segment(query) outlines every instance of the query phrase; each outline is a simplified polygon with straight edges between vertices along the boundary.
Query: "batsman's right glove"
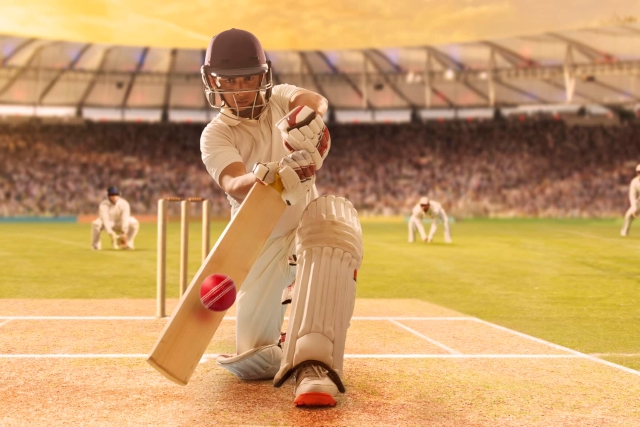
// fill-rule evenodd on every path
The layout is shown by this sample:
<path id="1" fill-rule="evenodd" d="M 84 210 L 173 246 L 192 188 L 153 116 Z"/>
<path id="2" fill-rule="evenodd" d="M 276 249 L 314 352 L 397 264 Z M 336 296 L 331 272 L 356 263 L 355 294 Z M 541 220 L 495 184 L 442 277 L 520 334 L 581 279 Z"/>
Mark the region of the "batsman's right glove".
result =
<path id="1" fill-rule="evenodd" d="M 310 154 L 304 150 L 300 151 L 296 151 L 282 158 L 279 162 L 257 163 L 254 165 L 253 172 L 260 181 L 265 184 L 272 184 L 275 180 L 276 173 L 280 176 L 284 189 L 281 195 L 284 201 L 289 205 L 294 205 L 304 198 L 315 182 L 315 164 Z"/>

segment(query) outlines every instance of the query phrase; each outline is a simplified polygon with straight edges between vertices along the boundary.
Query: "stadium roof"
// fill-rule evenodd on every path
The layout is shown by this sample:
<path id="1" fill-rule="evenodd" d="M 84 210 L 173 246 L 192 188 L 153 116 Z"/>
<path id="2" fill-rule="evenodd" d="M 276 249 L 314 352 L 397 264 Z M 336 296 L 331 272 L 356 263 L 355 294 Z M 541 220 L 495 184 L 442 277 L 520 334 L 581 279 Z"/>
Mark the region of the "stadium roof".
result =
<path id="1" fill-rule="evenodd" d="M 511 107 L 524 105 L 589 104 L 640 104 L 640 24 L 631 24 L 465 43 L 385 49 L 291 51 L 267 51 L 275 72 L 276 83 L 292 83 L 325 95 L 336 112 L 395 110 L 397 114 L 438 109 Z M 209 114 L 199 72 L 205 50 L 126 46 L 58 41 L 12 36 L 0 36 L 0 104 L 36 108 L 65 108 L 88 115 L 95 109 L 152 117 Z"/>
<path id="2" fill-rule="evenodd" d="M 172 0 L 1 0 L 0 5 L 0 26 L 2 33 L 28 37 L 120 45 L 198 49 L 205 46 L 214 34 L 233 27 L 248 30 L 257 35 L 267 50 L 313 50 L 358 49 L 421 45 L 425 43 L 434 45 L 500 38 L 630 22 L 640 20 L 640 2 L 627 0 L 574 0 L 570 1 L 536 0 L 449 0 L 445 1 L 423 0 L 308 0 L 296 2 L 281 0 L 217 0 L 213 2 Z"/>

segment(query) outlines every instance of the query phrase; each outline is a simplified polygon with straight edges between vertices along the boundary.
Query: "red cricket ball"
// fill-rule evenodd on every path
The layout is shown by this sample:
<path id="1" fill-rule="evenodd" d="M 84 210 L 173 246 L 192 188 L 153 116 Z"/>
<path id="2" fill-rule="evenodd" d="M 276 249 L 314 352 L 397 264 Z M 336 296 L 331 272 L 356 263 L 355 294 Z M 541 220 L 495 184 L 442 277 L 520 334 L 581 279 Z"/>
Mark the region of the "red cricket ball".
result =
<path id="1" fill-rule="evenodd" d="M 236 289 L 234 281 L 228 276 L 221 274 L 214 274 L 205 278 L 200 287 L 200 300 L 205 308 L 215 311 L 224 311 L 231 307 L 235 301 L 236 297 Z"/>

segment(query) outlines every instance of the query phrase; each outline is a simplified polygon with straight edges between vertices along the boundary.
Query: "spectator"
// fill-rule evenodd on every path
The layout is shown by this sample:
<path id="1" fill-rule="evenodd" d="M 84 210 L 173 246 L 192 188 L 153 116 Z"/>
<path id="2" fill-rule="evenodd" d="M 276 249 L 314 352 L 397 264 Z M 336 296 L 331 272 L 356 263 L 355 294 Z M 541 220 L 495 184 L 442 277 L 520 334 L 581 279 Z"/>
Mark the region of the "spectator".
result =
<path id="1" fill-rule="evenodd" d="M 456 217 L 488 216 L 493 217 L 616 217 L 622 214 L 626 204 L 630 174 L 640 158 L 640 125 L 632 123 L 617 127 L 567 126 L 563 121 L 536 119 L 527 121 L 437 122 L 421 125 L 397 124 L 330 125 L 332 137 L 332 159 L 318 172 L 317 187 L 321 194 L 341 194 L 350 199 L 362 215 L 408 215 L 421 195 L 428 194 Z M 137 214 L 156 214 L 157 199 L 165 196 L 202 197 L 212 200 L 212 216 L 229 217 L 228 203 L 222 190 L 212 183 L 200 161 L 199 138 L 203 125 L 180 124 L 87 123 L 83 125 L 0 125 L 0 216 L 37 215 L 76 215 L 93 213 L 102 196 L 100 189 L 109 186 L 114 175 L 123 177 L 117 184 Z"/>

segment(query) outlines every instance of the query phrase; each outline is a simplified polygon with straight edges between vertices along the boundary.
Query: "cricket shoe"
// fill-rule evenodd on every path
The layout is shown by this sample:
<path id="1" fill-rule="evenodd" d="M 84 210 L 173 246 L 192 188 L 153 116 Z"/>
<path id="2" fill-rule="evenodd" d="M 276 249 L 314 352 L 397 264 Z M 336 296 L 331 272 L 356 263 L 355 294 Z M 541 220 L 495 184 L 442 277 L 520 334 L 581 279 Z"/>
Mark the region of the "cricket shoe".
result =
<path id="1" fill-rule="evenodd" d="M 295 384 L 294 389 L 295 398 L 294 402 L 296 406 L 335 406 L 336 403 L 335 398 L 339 391 L 337 386 L 327 375 L 328 371 L 322 367 L 317 365 L 308 365 L 297 369 L 294 375 L 294 380 Z"/>

